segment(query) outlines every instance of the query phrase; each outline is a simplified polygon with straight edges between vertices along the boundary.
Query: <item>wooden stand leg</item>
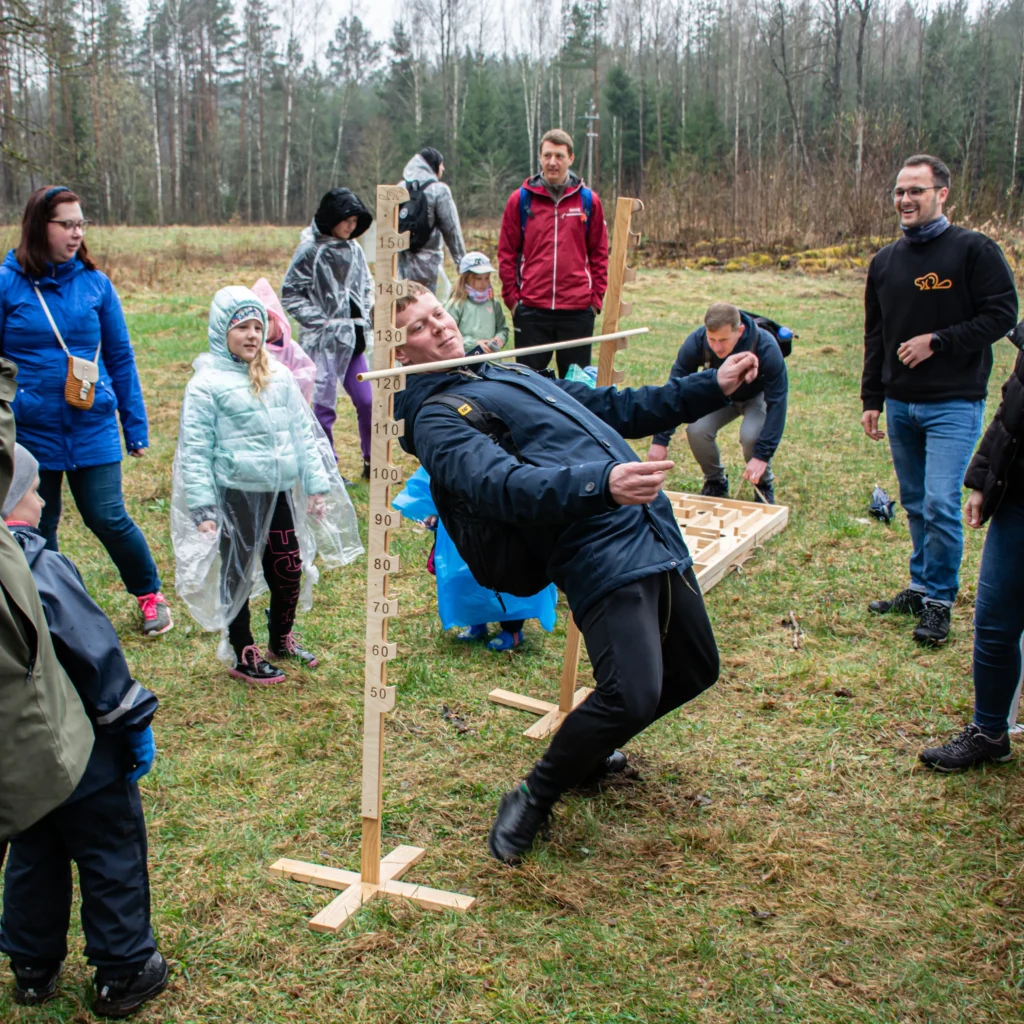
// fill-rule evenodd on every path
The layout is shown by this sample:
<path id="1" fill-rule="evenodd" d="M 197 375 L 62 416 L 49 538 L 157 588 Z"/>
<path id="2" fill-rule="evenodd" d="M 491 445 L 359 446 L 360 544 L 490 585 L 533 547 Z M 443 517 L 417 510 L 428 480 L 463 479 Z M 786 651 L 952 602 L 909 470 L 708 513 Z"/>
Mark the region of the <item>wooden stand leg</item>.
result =
<path id="1" fill-rule="evenodd" d="M 389 549 L 390 532 L 399 525 L 401 516 L 390 508 L 390 486 L 401 481 L 401 470 L 390 463 L 392 441 L 401 436 L 404 424 L 393 419 L 393 397 L 404 385 L 403 375 L 375 377 L 373 388 L 367 582 L 363 752 L 361 864 L 359 873 L 283 859 L 269 868 L 272 875 L 343 890 L 337 898 L 308 923 L 313 931 L 335 933 L 368 901 L 380 895 L 396 899 L 408 899 L 427 909 L 467 911 L 474 903 L 474 898 L 402 882 L 400 878 L 426 854 L 422 849 L 401 845 L 381 860 L 381 813 L 383 798 L 383 740 L 385 715 L 395 707 L 395 687 L 387 681 L 387 663 L 398 653 L 387 635 L 387 622 L 398 615 L 397 601 L 389 594 L 389 574 L 398 569 L 398 559 Z M 377 211 L 376 308 L 379 326 L 375 326 L 374 369 L 384 371 L 394 368 L 394 349 L 404 342 L 404 331 L 394 326 L 395 301 L 406 293 L 404 283 L 395 279 L 397 252 L 408 247 L 408 233 L 397 232 L 398 205 L 409 198 L 407 190 L 396 186 L 377 186 Z M 390 317 L 381 316 L 390 305 Z"/>
<path id="2" fill-rule="evenodd" d="M 541 719 L 525 731 L 524 735 L 533 739 L 544 739 L 557 731 L 568 714 L 593 692 L 588 688 L 576 688 L 580 650 L 582 637 L 574 619 L 570 614 L 560 685 L 559 701 L 557 705 L 500 689 L 491 690 L 488 698 L 493 702 L 539 714 Z M 609 260 L 609 287 L 606 295 L 602 334 L 614 333 L 618 330 L 620 317 L 631 314 L 631 306 L 621 300 L 624 284 L 635 278 L 635 270 L 626 266 L 628 249 L 634 236 L 631 231 L 631 221 L 633 214 L 643 209 L 642 201 L 620 196 L 616 205 L 612 248 Z M 597 386 L 604 388 L 623 381 L 623 374 L 614 368 L 615 354 L 628 345 L 625 338 L 600 343 Z"/>

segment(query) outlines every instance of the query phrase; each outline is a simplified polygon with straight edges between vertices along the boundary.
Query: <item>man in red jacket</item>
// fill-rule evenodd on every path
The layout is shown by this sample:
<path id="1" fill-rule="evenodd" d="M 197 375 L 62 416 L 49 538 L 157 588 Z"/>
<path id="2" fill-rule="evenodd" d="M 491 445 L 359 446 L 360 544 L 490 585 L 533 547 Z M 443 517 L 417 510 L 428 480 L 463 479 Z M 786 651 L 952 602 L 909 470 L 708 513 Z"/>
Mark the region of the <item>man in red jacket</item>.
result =
<path id="1" fill-rule="evenodd" d="M 498 250 L 502 297 L 513 316 L 516 348 L 590 336 L 607 287 L 608 241 L 601 200 L 570 170 L 574 158 L 572 138 L 560 129 L 552 129 L 542 137 L 539 157 L 542 170 L 510 195 L 504 212 Z M 559 376 L 564 378 L 570 365 L 588 366 L 591 355 L 590 345 L 556 352 Z M 538 371 L 549 365 L 550 353 L 524 357 L 522 363 Z"/>

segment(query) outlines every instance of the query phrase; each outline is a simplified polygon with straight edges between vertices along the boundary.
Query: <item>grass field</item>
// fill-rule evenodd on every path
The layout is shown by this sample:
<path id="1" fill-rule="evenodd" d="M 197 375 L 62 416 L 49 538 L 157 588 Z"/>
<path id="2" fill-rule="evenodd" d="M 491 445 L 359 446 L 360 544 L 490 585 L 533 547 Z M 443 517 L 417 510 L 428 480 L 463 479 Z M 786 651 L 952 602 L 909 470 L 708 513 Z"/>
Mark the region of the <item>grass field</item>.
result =
<path id="1" fill-rule="evenodd" d="M 494 685 L 549 696 L 556 691 L 565 620 L 550 637 L 528 625 L 527 643 L 512 657 L 459 646 L 439 629 L 423 530 L 407 523 L 395 544 L 404 570 L 392 582 L 404 609 L 391 631 L 401 650 L 389 673 L 400 695 L 386 730 L 385 848 L 407 842 L 429 851 L 409 880 L 476 895 L 478 908 L 460 917 L 379 901 L 365 908 L 339 938 L 311 934 L 305 922 L 332 898 L 328 890 L 268 878 L 267 867 L 280 856 L 358 868 L 364 564 L 326 575 L 299 626 L 323 664 L 277 688 L 251 690 L 230 679 L 214 654 L 216 638 L 199 630 L 173 596 L 173 561 L 168 538 L 170 472 L 181 396 L 194 356 L 206 349 L 206 312 L 214 287 L 267 276 L 278 284 L 295 240 L 295 229 L 96 232 L 89 243 L 110 265 L 125 302 L 149 409 L 152 447 L 146 459 L 125 461 L 127 500 L 161 564 L 178 626 L 160 641 L 137 636 L 137 612 L 105 554 L 67 501 L 61 542 L 120 631 L 133 672 L 159 695 L 158 761 L 142 785 L 149 820 L 154 922 L 161 948 L 174 964 L 174 984 L 138 1019 L 154 1022 L 462 1022 L 616 1024 L 639 1022 L 998 1022 L 1023 1017 L 1024 792 L 1019 764 L 947 779 L 917 771 L 914 758 L 924 742 L 959 729 L 971 705 L 971 615 L 982 536 L 969 535 L 950 644 L 939 652 L 916 647 L 907 624 L 868 617 L 866 601 L 902 587 L 910 543 L 902 510 L 893 528 L 862 520 L 873 483 L 897 492 L 888 449 L 865 438 L 858 423 L 862 276 L 646 271 L 630 289 L 635 313 L 626 325 L 653 329 L 619 357 L 628 384 L 661 381 L 682 339 L 712 299 L 726 297 L 790 323 L 801 335 L 790 359 L 790 420 L 776 463 L 778 500 L 791 508 L 790 527 L 707 596 L 724 664 L 719 685 L 631 745 L 641 776 L 559 806 L 549 838 L 518 870 L 491 861 L 484 840 L 499 796 L 525 773 L 540 748 L 521 734 L 532 718 L 486 701 Z M 28 1012 L 0 993 L 2 1021 L 88 1021 L 88 976 L 77 922 L 60 1000 Z M 360 467 L 352 407 L 343 399 L 338 427 L 342 471 L 353 477 Z M 675 442 L 674 489 L 700 486 L 684 441 Z M 734 482 L 743 468 L 734 424 L 724 441 Z M 1001 384 L 1012 362 L 1009 344 L 999 344 L 993 381 Z M 797 652 L 782 621 L 792 609 L 806 635 Z M 469 725 L 462 733 L 441 715 L 445 704 Z M 366 488 L 351 493 L 365 519 Z"/>

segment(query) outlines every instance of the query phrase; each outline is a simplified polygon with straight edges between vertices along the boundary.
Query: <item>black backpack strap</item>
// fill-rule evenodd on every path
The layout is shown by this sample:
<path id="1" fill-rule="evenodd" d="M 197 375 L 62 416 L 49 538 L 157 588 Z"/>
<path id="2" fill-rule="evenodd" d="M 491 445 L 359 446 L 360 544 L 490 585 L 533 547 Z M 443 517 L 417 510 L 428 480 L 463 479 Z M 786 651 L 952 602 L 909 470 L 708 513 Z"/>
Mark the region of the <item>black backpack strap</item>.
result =
<path id="1" fill-rule="evenodd" d="M 474 428 L 487 436 L 497 445 L 520 462 L 524 461 L 507 426 L 496 414 L 485 409 L 473 400 L 453 392 L 448 391 L 431 397 L 422 403 L 420 410 L 431 404 L 442 405 L 452 409 Z"/>

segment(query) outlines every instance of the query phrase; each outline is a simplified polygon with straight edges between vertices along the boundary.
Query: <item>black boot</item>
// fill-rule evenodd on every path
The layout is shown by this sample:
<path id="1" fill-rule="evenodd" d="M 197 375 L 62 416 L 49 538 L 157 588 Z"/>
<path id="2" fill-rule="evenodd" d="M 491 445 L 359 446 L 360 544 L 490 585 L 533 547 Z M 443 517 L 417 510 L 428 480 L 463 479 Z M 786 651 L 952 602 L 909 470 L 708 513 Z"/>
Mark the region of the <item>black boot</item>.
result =
<path id="1" fill-rule="evenodd" d="M 728 498 L 728 478 L 724 477 L 718 480 L 705 480 L 699 495 L 714 498 Z"/>
<path id="2" fill-rule="evenodd" d="M 755 503 L 764 503 L 770 505 L 775 505 L 774 484 L 774 479 L 766 481 L 762 477 L 762 483 L 755 485 Z"/>
<path id="3" fill-rule="evenodd" d="M 371 463 L 370 459 L 365 459 L 364 457 L 363 463 L 362 480 L 369 481 L 371 477 Z"/>
<path id="4" fill-rule="evenodd" d="M 235 666 L 228 671 L 231 675 L 248 683 L 263 685 L 272 685 L 286 681 L 282 671 L 264 659 L 259 649 L 254 645 L 248 645 L 236 657 Z"/>
<path id="5" fill-rule="evenodd" d="M 114 1018 L 126 1018 L 146 1002 L 152 999 L 166 988 L 169 976 L 169 966 L 160 952 L 155 952 L 144 965 L 128 974 L 107 973 L 112 969 L 98 969 L 94 979 L 97 994 L 92 1010 L 99 1016 Z"/>
<path id="6" fill-rule="evenodd" d="M 869 602 L 868 607 L 869 611 L 876 614 L 888 614 L 893 613 L 920 616 L 924 609 L 924 595 L 921 591 L 912 590 L 908 588 L 900 592 L 890 599 L 880 599 Z"/>
<path id="7" fill-rule="evenodd" d="M 306 668 L 315 668 L 318 664 L 318 659 L 315 654 L 305 649 L 300 645 L 301 635 L 291 630 L 286 634 L 277 634 L 271 627 L 269 608 L 266 612 L 269 636 L 268 653 L 273 658 L 292 658 L 298 661 Z"/>
<path id="8" fill-rule="evenodd" d="M 11 969 L 15 976 L 14 1000 L 21 1005 L 39 1005 L 54 997 L 57 993 L 58 981 L 65 965 L 61 961 L 45 963 L 31 966 L 11 963 Z"/>
<path id="9" fill-rule="evenodd" d="M 602 760 L 590 775 L 574 788 L 580 790 L 592 789 L 610 776 L 620 774 L 626 770 L 628 763 L 627 755 L 619 750 L 615 750 Z"/>
<path id="10" fill-rule="evenodd" d="M 918 625 L 913 631 L 913 637 L 920 643 L 937 646 L 946 642 L 950 628 L 950 607 L 926 600 Z"/>
<path id="11" fill-rule="evenodd" d="M 531 795 L 524 783 L 503 796 L 499 805 L 497 817 L 488 836 L 489 850 L 496 859 L 510 865 L 516 865 L 530 848 L 537 834 L 547 822 L 553 805 L 540 802 Z"/>

